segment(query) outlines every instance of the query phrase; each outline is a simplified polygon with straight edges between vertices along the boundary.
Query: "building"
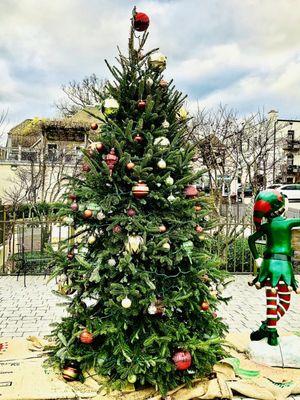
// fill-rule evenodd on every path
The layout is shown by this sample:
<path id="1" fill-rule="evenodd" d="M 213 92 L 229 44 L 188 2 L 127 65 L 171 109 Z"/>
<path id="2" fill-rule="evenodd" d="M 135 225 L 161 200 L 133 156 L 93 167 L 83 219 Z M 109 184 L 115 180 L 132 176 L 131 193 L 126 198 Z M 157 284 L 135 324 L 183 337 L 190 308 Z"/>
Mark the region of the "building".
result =
<path id="1" fill-rule="evenodd" d="M 269 117 L 274 123 L 274 143 L 280 143 L 280 145 L 274 146 L 274 161 L 279 152 L 282 156 L 282 162 L 278 163 L 279 164 L 274 163 L 273 174 L 273 182 L 286 183 L 300 183 L 300 120 L 294 119 L 286 119 L 278 118 L 278 112 L 272 109 L 269 113 Z"/>

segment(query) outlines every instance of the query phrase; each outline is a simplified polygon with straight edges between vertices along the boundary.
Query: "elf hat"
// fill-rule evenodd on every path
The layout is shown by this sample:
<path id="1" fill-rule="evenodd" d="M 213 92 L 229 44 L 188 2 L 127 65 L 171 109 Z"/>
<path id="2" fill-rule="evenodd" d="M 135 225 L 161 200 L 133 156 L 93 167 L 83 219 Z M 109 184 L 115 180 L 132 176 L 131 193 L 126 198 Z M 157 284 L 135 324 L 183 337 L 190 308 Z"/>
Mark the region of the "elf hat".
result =
<path id="1" fill-rule="evenodd" d="M 254 205 L 253 220 L 256 226 L 256 229 L 259 230 L 261 225 L 262 219 L 263 217 L 272 218 L 279 215 L 283 213 L 285 209 L 285 201 L 283 195 L 279 192 L 275 190 L 266 190 L 258 193 L 256 197 Z"/>

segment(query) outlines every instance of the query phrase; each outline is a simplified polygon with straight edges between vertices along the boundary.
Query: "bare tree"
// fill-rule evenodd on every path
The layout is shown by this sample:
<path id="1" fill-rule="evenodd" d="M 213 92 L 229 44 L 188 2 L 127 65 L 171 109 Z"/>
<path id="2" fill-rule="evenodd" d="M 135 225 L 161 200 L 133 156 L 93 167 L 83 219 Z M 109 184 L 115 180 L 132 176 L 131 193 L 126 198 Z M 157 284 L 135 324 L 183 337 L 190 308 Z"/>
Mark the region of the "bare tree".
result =
<path id="1" fill-rule="evenodd" d="M 66 85 L 61 86 L 64 93 L 64 98 L 60 99 L 55 105 L 56 107 L 64 117 L 67 117 L 73 115 L 80 110 L 86 107 L 95 106 L 103 95 L 105 88 L 106 80 L 100 80 L 94 73 L 81 81 L 77 83 L 75 80 L 71 81 Z"/>

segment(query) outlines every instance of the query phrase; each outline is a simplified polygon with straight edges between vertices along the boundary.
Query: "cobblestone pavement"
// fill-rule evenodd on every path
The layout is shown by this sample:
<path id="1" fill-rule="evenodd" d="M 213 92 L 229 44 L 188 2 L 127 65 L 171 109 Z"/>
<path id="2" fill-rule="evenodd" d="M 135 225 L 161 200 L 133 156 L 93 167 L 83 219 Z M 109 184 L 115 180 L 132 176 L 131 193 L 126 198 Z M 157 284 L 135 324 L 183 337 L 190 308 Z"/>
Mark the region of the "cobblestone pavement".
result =
<path id="1" fill-rule="evenodd" d="M 64 309 L 56 305 L 62 300 L 51 292 L 55 287 L 55 281 L 47 283 L 47 278 L 40 276 L 29 276 L 27 279 L 27 287 L 24 287 L 22 278 L 18 282 L 15 276 L 0 276 L 0 337 L 25 337 L 29 335 L 37 335 L 42 336 L 50 333 L 51 329 L 50 324 L 59 320 L 64 314 Z M 258 290 L 251 288 L 247 285 L 248 276 L 235 276 L 235 282 L 229 284 L 224 292 L 224 296 L 233 296 L 227 306 L 223 305 L 219 313 L 229 325 L 230 331 L 238 331 L 253 330 L 258 326 L 265 315 L 265 294 L 263 290 Z M 279 324 L 281 329 L 287 331 L 300 331 L 300 296 L 293 295 L 291 307 L 288 313 Z"/>

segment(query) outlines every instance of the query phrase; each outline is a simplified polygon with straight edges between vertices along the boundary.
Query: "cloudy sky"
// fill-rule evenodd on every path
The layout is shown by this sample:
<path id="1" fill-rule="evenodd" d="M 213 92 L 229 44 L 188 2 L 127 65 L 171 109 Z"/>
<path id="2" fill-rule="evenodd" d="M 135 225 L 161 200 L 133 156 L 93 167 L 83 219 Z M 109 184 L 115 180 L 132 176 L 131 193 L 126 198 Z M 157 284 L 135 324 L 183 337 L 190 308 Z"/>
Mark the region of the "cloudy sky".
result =
<path id="1" fill-rule="evenodd" d="M 95 72 L 100 78 L 110 77 L 102 59 L 113 61 L 117 45 L 126 50 L 131 9 L 135 3 L 139 11 L 147 12 L 151 19 L 149 48 L 160 47 L 162 52 L 168 56 L 167 78 L 173 77 L 179 88 L 188 93 L 191 107 L 195 107 L 198 102 L 201 107 L 211 108 L 223 103 L 238 110 L 244 115 L 263 107 L 267 112 L 272 108 L 278 109 L 281 117 L 300 118 L 300 0 L 94 0 L 0 0 L 0 110 L 9 110 L 7 128 L 25 119 L 36 116 L 53 117 L 56 113 L 53 103 L 61 96 L 61 85 L 73 79 L 78 80 Z"/>

